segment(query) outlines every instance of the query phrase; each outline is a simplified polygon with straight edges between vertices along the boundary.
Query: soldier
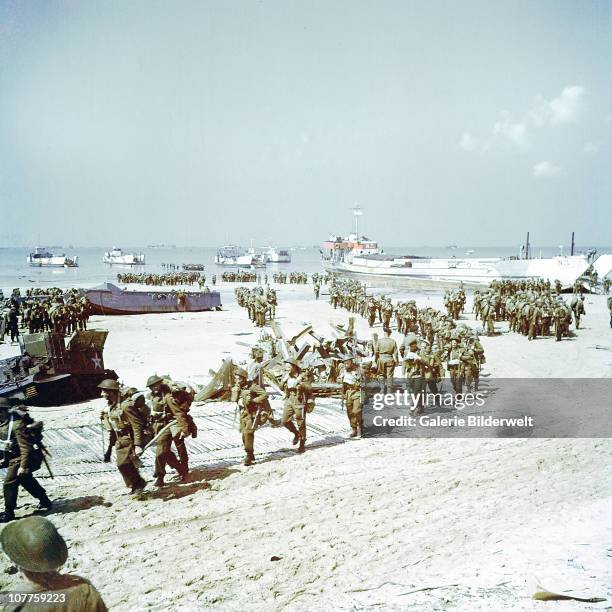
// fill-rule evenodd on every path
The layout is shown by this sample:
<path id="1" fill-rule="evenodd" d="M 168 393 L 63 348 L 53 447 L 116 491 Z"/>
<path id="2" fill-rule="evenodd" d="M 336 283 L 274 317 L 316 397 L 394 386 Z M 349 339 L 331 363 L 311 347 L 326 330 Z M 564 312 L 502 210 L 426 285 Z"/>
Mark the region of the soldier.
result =
<path id="1" fill-rule="evenodd" d="M 451 345 L 447 355 L 447 367 L 451 381 L 451 383 L 455 393 L 462 393 L 463 384 L 461 362 L 462 349 L 459 346 L 459 341 L 455 338 L 451 341 Z"/>
<path id="2" fill-rule="evenodd" d="M 281 381 L 281 388 L 285 394 L 285 400 L 284 409 L 282 417 L 282 423 L 290 432 L 294 434 L 293 445 L 299 442 L 298 453 L 303 453 L 305 450 L 306 432 L 305 411 L 305 406 L 302 400 L 304 395 L 310 391 L 307 384 L 303 382 L 300 372 L 300 366 L 297 361 L 291 359 L 284 362 L 290 366 L 288 371 Z M 298 427 L 292 422 L 294 417 Z"/>
<path id="3" fill-rule="evenodd" d="M 391 389 L 395 367 L 399 364 L 398 348 L 396 342 L 391 336 L 391 330 L 387 327 L 384 331 L 385 337 L 378 340 L 375 354 L 377 371 L 386 387 L 387 391 Z"/>
<path id="4" fill-rule="evenodd" d="M 143 451 L 143 431 L 145 424 L 143 417 L 130 399 L 121 401 L 119 383 L 114 379 L 105 379 L 97 386 L 102 390 L 101 395 L 107 401 L 109 422 L 116 435 L 115 449 L 116 453 L 116 465 L 122 476 L 126 485 L 133 495 L 139 495 L 145 488 L 146 482 L 141 476 L 138 469 L 140 463 L 138 457 Z"/>
<path id="5" fill-rule="evenodd" d="M 26 581 L 16 586 L 14 593 L 20 595 L 33 594 L 31 606 L 26 600 L 16 598 L 14 607 L 5 606 L 5 610 L 52 610 L 56 612 L 69 611 L 106 612 L 107 608 L 99 593 L 90 582 L 76 575 L 61 574 L 57 571 L 67 561 L 68 553 L 66 542 L 49 519 L 38 516 L 30 516 L 6 526 L 0 536 L 3 551 L 20 570 Z M 45 602 L 35 598 L 36 594 L 45 594 Z"/>
<path id="6" fill-rule="evenodd" d="M 45 490 L 34 477 L 32 473 L 40 468 L 43 460 L 43 450 L 40 444 L 36 444 L 34 433 L 41 430 L 42 424 L 33 422 L 26 409 L 11 408 L 11 401 L 5 398 L 0 398 L 0 453 L 1 459 L 0 467 L 6 468 L 3 488 L 5 511 L 0 516 L 0 522 L 9 522 L 15 519 L 15 509 L 17 505 L 18 491 L 20 485 L 34 497 L 39 500 L 39 509 L 46 511 L 52 507 L 52 503 L 49 499 Z"/>
<path id="7" fill-rule="evenodd" d="M 584 296 L 581 295 L 580 299 L 573 300 L 571 306 L 572 310 L 574 314 L 576 329 L 579 329 L 580 319 L 581 315 L 585 314 L 584 303 Z"/>
<path id="8" fill-rule="evenodd" d="M 192 418 L 188 413 L 193 398 L 187 393 L 184 398 L 178 393 L 172 391 L 170 384 L 157 375 L 152 375 L 147 380 L 146 386 L 151 390 L 152 408 L 152 415 L 155 436 L 165 427 L 164 433 L 157 439 L 155 469 L 155 486 L 159 487 L 164 486 L 165 466 L 169 465 L 178 472 L 181 482 L 186 482 L 189 470 L 188 463 L 188 455 L 184 439 L 195 432 L 195 424 Z M 177 450 L 178 457 L 172 452 L 171 447 L 173 441 Z"/>
<path id="9" fill-rule="evenodd" d="M 363 379 L 363 373 L 355 361 L 354 357 L 349 356 L 344 359 L 345 368 L 341 377 L 342 387 L 342 396 L 343 402 L 346 408 L 347 416 L 352 429 L 351 437 L 356 437 L 361 435 L 362 431 L 362 410 L 361 387 Z"/>
<path id="10" fill-rule="evenodd" d="M 235 384 L 232 390 L 232 401 L 237 402 L 240 409 L 240 431 L 246 455 L 244 465 L 249 466 L 255 462 L 254 448 L 254 435 L 258 426 L 270 418 L 272 411 L 268 400 L 268 396 L 264 389 L 255 382 L 249 382 L 247 372 L 241 368 L 237 368 L 235 372 Z"/>

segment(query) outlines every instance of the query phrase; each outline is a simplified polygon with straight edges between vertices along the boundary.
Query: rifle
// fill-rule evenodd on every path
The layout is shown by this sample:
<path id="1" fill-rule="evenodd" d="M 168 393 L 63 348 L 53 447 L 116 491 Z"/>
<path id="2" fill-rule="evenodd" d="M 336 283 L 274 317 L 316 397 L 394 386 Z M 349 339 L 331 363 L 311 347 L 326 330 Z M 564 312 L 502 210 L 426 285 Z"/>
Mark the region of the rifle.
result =
<path id="1" fill-rule="evenodd" d="M 176 424 L 176 419 L 174 419 L 168 423 L 161 429 L 157 433 L 145 446 L 143 449 L 142 453 L 144 453 L 161 435 L 163 433 L 172 426 Z"/>

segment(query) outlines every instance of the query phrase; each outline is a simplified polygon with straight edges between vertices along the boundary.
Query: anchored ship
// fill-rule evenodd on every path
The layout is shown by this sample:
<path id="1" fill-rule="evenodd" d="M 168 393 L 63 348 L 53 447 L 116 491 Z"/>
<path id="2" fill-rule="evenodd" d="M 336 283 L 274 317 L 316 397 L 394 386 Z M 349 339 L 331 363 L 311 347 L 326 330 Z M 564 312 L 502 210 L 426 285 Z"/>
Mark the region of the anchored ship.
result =
<path id="1" fill-rule="evenodd" d="M 121 248 L 115 247 L 110 251 L 104 253 L 103 259 L 103 263 L 121 265 L 145 265 L 145 255 L 142 253 L 124 253 Z"/>
<path id="2" fill-rule="evenodd" d="M 289 250 L 285 249 L 279 249 L 273 246 L 264 247 L 263 252 L 265 259 L 266 263 L 291 263 L 291 255 Z"/>
<path id="3" fill-rule="evenodd" d="M 590 264 L 588 257 L 584 255 L 559 256 L 547 258 L 530 258 L 529 233 L 526 244 L 521 250 L 522 257 L 500 258 L 456 257 L 446 258 L 434 258 L 410 255 L 400 256 L 388 256 L 382 253 L 377 242 L 359 235 L 357 219 L 363 214 L 359 207 L 353 209 L 355 217 L 355 232 L 346 237 L 332 236 L 322 246 L 321 255 L 324 268 L 337 273 L 352 276 L 393 282 L 399 284 L 403 281 L 431 283 L 487 285 L 493 280 L 542 278 L 553 283 L 558 279 L 564 287 L 570 286 L 585 273 Z"/>
<path id="4" fill-rule="evenodd" d="M 117 374 L 112 370 L 104 369 L 103 350 L 108 332 L 100 330 L 80 330 L 73 333 L 67 342 L 63 335 L 53 332 L 47 332 L 21 335 L 19 339 L 21 355 L 0 361 L 0 396 L 39 406 L 53 406 L 92 399 L 99 396 L 98 384 L 105 378 L 118 379 Z"/>
<path id="5" fill-rule="evenodd" d="M 179 312 L 196 312 L 215 309 L 221 310 L 220 292 L 202 291 L 193 292 L 180 290 L 164 291 L 157 290 L 137 291 L 131 291 L 123 290 L 111 283 L 104 283 L 96 287 L 82 291 L 90 301 L 90 310 L 91 314 L 108 315 L 118 315 Z"/>
<path id="6" fill-rule="evenodd" d="M 50 252 L 47 248 L 41 247 L 36 247 L 33 253 L 30 253 L 27 258 L 27 262 L 32 266 L 37 267 L 78 267 L 78 256 L 68 257 L 64 254 L 57 255 Z"/>
<path id="7" fill-rule="evenodd" d="M 234 245 L 227 245 L 218 249 L 215 258 L 215 264 L 224 266 L 245 267 L 249 267 L 254 266 L 256 262 L 253 253 L 248 253 L 244 248 Z"/>

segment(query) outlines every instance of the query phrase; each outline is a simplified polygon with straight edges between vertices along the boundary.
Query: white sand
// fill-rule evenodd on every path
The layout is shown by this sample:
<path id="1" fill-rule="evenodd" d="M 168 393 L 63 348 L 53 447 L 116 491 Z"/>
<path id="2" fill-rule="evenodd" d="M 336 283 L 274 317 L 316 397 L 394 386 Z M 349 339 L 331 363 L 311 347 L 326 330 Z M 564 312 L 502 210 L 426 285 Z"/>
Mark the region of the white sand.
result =
<path id="1" fill-rule="evenodd" d="M 139 502 L 129 499 L 118 472 L 82 480 L 44 481 L 59 510 L 50 516 L 71 544 L 67 570 L 90 578 L 112 609 L 326 610 L 337 609 L 501 610 L 601 609 L 610 603 L 532 602 L 535 575 L 551 590 L 577 589 L 589 596 L 607 596 L 610 580 L 610 442 L 606 440 L 362 440 L 317 447 L 300 456 L 274 456 L 250 468 L 237 464 L 212 470 L 196 464 L 192 482 L 170 487 Z M 178 379 L 204 383 L 225 356 L 245 359 L 249 350 L 235 341 L 254 342 L 259 334 L 224 287 L 225 312 L 92 318 L 91 326 L 110 330 L 104 361 L 128 384 L 141 387 L 151 372 L 168 373 Z M 584 326 L 573 339 L 557 343 L 552 338 L 529 342 L 517 333 L 482 339 L 487 359 L 483 374 L 512 377 L 610 377 L 610 331 L 604 297 L 587 296 Z M 288 336 L 310 321 L 321 334 L 330 335 L 329 320 L 346 322 L 348 314 L 312 297 L 312 287 L 279 287 L 278 319 Z M 101 399 L 83 405 L 39 410 L 49 428 L 96 422 Z M 440 293 L 414 294 L 418 305 L 442 306 Z M 31 513 L 30 497 L 23 493 L 19 515 Z M 357 317 L 357 328 L 361 338 L 370 335 L 365 321 Z M 13 583 L 13 577 L 0 573 L 0 587 Z M 3 345 L 0 356 L 16 351 Z M 193 412 L 204 415 L 207 407 L 196 407 Z M 442 588 L 408 593 L 428 586 Z M 476 326 L 470 315 L 464 321 Z"/>

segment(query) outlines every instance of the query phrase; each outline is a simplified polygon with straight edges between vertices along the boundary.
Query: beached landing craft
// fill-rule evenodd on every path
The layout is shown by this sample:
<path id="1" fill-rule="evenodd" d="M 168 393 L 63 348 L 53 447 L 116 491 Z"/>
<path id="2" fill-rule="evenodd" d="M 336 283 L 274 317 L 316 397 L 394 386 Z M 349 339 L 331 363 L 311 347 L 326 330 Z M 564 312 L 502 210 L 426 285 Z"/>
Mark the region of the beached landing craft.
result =
<path id="1" fill-rule="evenodd" d="M 52 253 L 47 249 L 43 247 L 36 247 L 33 253 L 29 254 L 26 261 L 32 266 L 37 267 L 78 267 L 78 256 L 68 257 L 64 254 L 57 255 Z"/>
<path id="2" fill-rule="evenodd" d="M 399 284 L 403 281 L 430 283 L 487 285 L 494 280 L 523 280 L 533 278 L 540 278 L 554 283 L 558 278 L 563 287 L 571 287 L 588 269 L 590 262 L 586 255 L 559 256 L 547 258 L 530 258 L 529 239 L 522 251 L 522 257 L 500 258 L 456 257 L 448 258 L 433 258 L 409 255 L 401 256 L 388 256 L 383 254 L 376 242 L 359 235 L 357 220 L 362 213 L 360 208 L 355 208 L 355 232 L 346 237 L 332 236 L 322 246 L 321 255 L 324 268 L 337 273 L 380 281 L 384 280 Z"/>
<path id="3" fill-rule="evenodd" d="M 117 378 L 115 371 L 104 369 L 103 350 L 108 332 L 99 330 L 78 330 L 66 341 L 63 335 L 53 332 L 20 335 L 21 356 L 0 360 L 0 397 L 12 398 L 28 404 L 44 406 L 58 405 L 87 400 L 99 397 L 100 391 L 96 386 L 105 378 Z"/>
<path id="4" fill-rule="evenodd" d="M 103 259 L 103 263 L 121 265 L 135 265 L 133 266 L 145 265 L 145 255 L 142 253 L 124 253 L 121 248 L 114 247 L 111 251 L 104 253 Z"/>
<path id="5" fill-rule="evenodd" d="M 245 267 L 250 267 L 255 265 L 255 262 L 253 254 L 247 252 L 244 248 L 234 245 L 227 245 L 218 249 L 215 258 L 215 264 L 224 266 Z"/>
<path id="6" fill-rule="evenodd" d="M 104 283 L 100 285 L 83 291 L 90 302 L 90 310 L 92 314 L 107 315 L 118 315 L 179 312 L 196 312 L 216 309 L 221 310 L 220 292 L 202 291 L 189 291 L 175 290 L 169 291 L 153 290 L 133 291 L 123 290 L 111 283 Z"/>

